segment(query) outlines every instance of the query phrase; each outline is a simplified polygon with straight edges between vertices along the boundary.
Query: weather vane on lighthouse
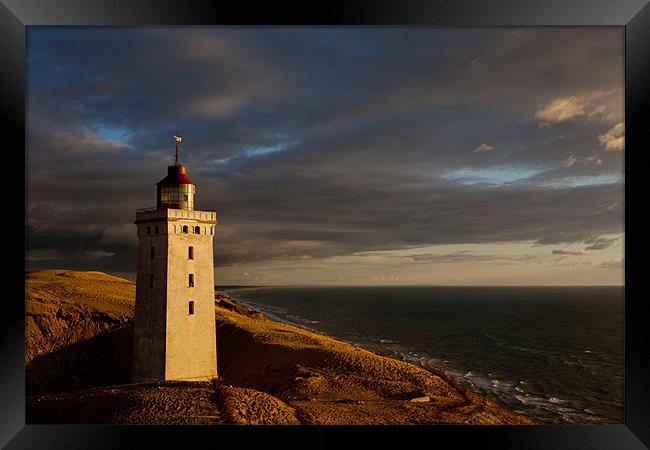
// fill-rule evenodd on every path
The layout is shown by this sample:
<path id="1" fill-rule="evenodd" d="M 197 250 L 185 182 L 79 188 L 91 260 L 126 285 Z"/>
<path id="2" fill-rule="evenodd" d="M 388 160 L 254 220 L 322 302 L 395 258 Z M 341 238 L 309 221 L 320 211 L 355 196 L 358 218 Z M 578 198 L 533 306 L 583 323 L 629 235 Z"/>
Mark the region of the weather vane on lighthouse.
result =
<path id="1" fill-rule="evenodd" d="M 175 140 L 176 144 L 175 164 L 176 166 L 180 166 L 179 159 L 179 144 L 182 140 L 182 138 L 179 132 L 178 127 L 175 135 L 173 136 Z"/>

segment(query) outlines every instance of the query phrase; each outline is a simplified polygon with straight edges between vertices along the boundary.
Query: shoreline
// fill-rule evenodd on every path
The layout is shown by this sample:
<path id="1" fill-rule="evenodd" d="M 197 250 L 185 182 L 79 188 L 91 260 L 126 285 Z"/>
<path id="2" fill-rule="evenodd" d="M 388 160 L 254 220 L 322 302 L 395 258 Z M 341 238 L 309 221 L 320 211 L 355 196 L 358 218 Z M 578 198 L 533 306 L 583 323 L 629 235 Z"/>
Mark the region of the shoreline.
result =
<path id="1" fill-rule="evenodd" d="M 522 411 L 516 411 L 512 410 L 511 406 L 504 404 L 498 400 L 497 396 L 488 392 L 481 392 L 474 388 L 472 384 L 462 376 L 444 368 L 423 363 L 420 359 L 409 359 L 408 355 L 397 351 L 383 348 L 379 345 L 370 345 L 359 342 L 349 341 L 339 337 L 333 336 L 321 330 L 310 327 L 302 323 L 295 322 L 268 311 L 261 309 L 255 303 L 232 294 L 233 291 L 248 291 L 262 289 L 265 287 L 248 287 L 232 289 L 215 290 L 216 293 L 220 293 L 257 313 L 263 314 L 269 320 L 302 329 L 308 332 L 318 334 L 328 338 L 336 340 L 356 348 L 360 348 L 380 356 L 404 362 L 421 368 L 444 380 L 466 396 L 468 392 L 474 395 L 485 397 L 497 403 L 502 407 L 525 416 L 538 424 L 537 419 L 529 415 Z"/>
<path id="2" fill-rule="evenodd" d="M 473 369 L 460 370 L 452 366 L 453 362 L 443 361 L 450 365 L 442 365 L 442 359 L 425 353 L 415 354 L 403 345 L 393 346 L 397 341 L 385 341 L 375 336 L 372 342 L 350 340 L 326 332 L 317 328 L 319 322 L 292 315 L 290 311 L 279 309 L 280 313 L 273 311 L 276 307 L 250 300 L 238 294 L 260 289 L 260 288 L 225 289 L 221 291 L 247 307 L 260 311 L 271 319 L 337 340 L 353 346 L 357 346 L 379 355 L 413 364 L 443 379 L 460 391 L 468 391 L 487 398 L 505 408 L 528 417 L 537 423 L 544 424 L 617 424 L 617 421 L 610 421 L 594 415 L 589 409 L 584 409 L 552 395 L 546 396 L 534 389 L 527 388 L 527 382 L 497 378 L 489 374 L 473 373 Z M 283 312 L 290 318 L 282 317 Z M 315 328 L 311 323 L 317 324 Z"/>

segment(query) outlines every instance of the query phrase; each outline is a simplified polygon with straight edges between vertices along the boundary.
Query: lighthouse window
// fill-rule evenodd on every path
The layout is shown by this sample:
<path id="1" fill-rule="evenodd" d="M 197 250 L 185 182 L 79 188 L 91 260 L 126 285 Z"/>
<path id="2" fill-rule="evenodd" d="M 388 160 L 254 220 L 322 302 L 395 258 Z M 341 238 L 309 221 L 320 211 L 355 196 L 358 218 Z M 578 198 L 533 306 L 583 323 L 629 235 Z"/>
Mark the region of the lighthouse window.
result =
<path id="1" fill-rule="evenodd" d="M 154 260 L 155 252 L 155 247 L 152 246 L 150 249 L 150 259 L 153 260 Z"/>
<path id="2" fill-rule="evenodd" d="M 194 248 L 193 246 L 189 246 L 188 249 L 188 259 L 193 260 L 194 258 Z"/>
<path id="3" fill-rule="evenodd" d="M 189 287 L 194 287 L 194 274 L 189 274 Z"/>
<path id="4" fill-rule="evenodd" d="M 184 225 L 182 229 L 183 234 L 184 233 L 188 233 L 188 226 L 186 225 Z"/>
<path id="5" fill-rule="evenodd" d="M 151 233 L 151 227 L 149 226 L 147 226 L 147 235 L 150 235 Z"/>
<path id="6" fill-rule="evenodd" d="M 198 226 L 197 225 L 194 229 L 194 233 L 196 234 L 200 234 L 200 227 Z"/>
<path id="7" fill-rule="evenodd" d="M 189 301 L 189 314 L 192 315 L 194 314 L 194 301 Z"/>

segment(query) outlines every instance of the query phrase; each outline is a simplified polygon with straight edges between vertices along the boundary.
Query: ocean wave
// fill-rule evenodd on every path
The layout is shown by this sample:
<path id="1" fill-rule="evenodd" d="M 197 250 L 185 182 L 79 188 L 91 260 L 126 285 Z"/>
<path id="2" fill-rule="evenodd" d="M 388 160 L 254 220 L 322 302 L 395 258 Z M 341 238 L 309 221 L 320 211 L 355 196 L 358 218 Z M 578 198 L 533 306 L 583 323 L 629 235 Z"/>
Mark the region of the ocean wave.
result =
<path id="1" fill-rule="evenodd" d="M 272 313 L 285 314 L 289 312 L 284 308 L 263 304 L 256 302 L 248 300 L 248 299 L 231 296 L 234 300 L 242 304 L 242 305 L 257 309 L 263 312 Z"/>
<path id="2" fill-rule="evenodd" d="M 453 368 L 453 361 L 451 365 L 441 363 L 449 360 L 422 356 L 418 358 L 409 355 L 408 350 L 399 354 L 402 359 L 440 370 L 447 376 L 475 391 L 492 399 L 514 411 L 527 415 L 543 423 L 600 423 L 599 418 L 589 412 L 583 410 L 584 406 L 580 407 L 556 395 L 545 396 L 541 393 L 533 393 L 526 390 L 528 384 L 527 380 L 510 381 L 506 379 L 493 377 L 492 371 L 488 377 L 470 369 L 463 371 Z"/>
<path id="3" fill-rule="evenodd" d="M 523 404 L 525 405 L 529 405 L 531 403 L 527 396 L 523 395 L 515 395 L 514 397 L 518 400 Z"/>
<path id="4" fill-rule="evenodd" d="M 522 352 L 534 354 L 542 354 L 542 352 L 528 347 L 515 345 L 511 347 L 514 348 L 514 349 Z"/>
<path id="5" fill-rule="evenodd" d="M 496 401 L 514 410 L 520 411 L 524 414 L 546 423 L 596 423 L 600 420 L 593 415 L 568 401 L 557 396 L 544 396 L 540 394 L 526 391 L 527 380 L 511 381 L 501 378 L 486 377 L 473 370 L 462 371 L 446 367 L 442 371 L 448 376 L 467 386 L 471 389 L 481 394 L 486 395 Z M 422 357 L 417 360 L 421 363 L 440 369 L 441 359 L 428 358 Z"/>

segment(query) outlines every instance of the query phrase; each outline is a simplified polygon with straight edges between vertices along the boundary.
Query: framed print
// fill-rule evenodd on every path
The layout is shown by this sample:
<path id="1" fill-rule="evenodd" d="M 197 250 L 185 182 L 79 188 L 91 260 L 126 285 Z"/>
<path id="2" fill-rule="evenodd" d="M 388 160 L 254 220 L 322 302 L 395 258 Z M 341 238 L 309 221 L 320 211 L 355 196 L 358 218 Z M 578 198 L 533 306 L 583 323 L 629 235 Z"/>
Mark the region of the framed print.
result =
<path id="1" fill-rule="evenodd" d="M 2 71 L 6 135 L 16 141 L 5 155 L 8 175 L 19 178 L 24 163 L 25 269 L 7 278 L 24 292 L 7 296 L 4 346 L 2 443 L 9 448 L 114 448 L 131 441 L 153 446 L 233 438 L 258 443 L 294 436 L 331 443 L 367 437 L 438 440 L 500 448 L 646 448 L 650 445 L 647 308 L 641 284 L 644 252 L 640 150 L 646 137 L 641 120 L 648 107 L 650 7 L 644 1 L 588 2 L 347 2 L 305 6 L 208 2 L 5 2 L 1 8 L 7 70 Z"/>

